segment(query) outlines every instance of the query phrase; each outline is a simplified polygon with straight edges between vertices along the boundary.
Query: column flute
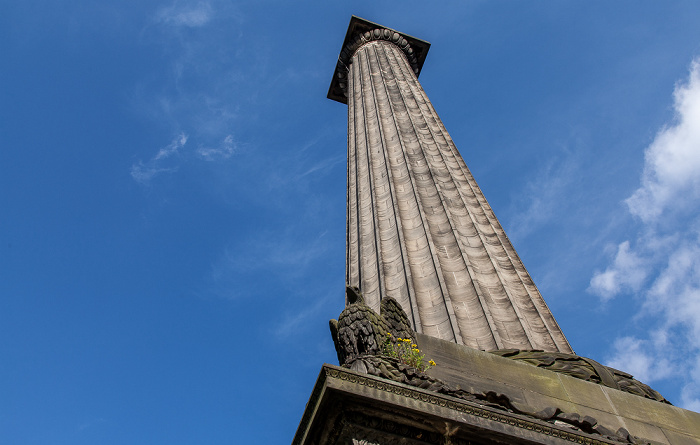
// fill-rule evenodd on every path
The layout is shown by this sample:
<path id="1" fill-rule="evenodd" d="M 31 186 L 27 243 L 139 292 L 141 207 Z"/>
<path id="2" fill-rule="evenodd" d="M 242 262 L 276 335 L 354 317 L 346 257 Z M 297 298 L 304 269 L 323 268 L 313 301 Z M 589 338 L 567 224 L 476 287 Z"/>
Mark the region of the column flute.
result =
<path id="1" fill-rule="evenodd" d="M 548 351 L 573 352 L 569 344 L 466 165 L 417 79 L 430 44 L 406 35 L 354 17 L 336 68 L 328 97 L 348 104 L 348 166 L 346 278 L 348 285 L 361 288 L 366 304 L 378 311 L 381 299 L 391 296 L 400 303 L 417 332 L 483 350 L 508 349 L 542 349 Z"/>

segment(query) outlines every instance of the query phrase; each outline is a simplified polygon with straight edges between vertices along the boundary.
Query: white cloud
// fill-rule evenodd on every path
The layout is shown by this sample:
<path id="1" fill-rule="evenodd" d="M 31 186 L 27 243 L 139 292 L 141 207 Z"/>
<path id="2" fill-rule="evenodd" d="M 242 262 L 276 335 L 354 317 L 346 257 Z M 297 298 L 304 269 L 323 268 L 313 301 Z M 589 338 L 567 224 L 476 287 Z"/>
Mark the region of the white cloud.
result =
<path id="1" fill-rule="evenodd" d="M 219 159 L 226 159 L 232 156 L 237 148 L 232 135 L 227 135 L 218 147 L 214 148 L 208 147 L 201 147 L 197 149 L 197 153 L 204 159 L 208 161 L 213 161 Z"/>
<path id="2" fill-rule="evenodd" d="M 168 7 L 160 9 L 156 15 L 157 22 L 164 23 L 175 26 L 198 27 L 206 25 L 212 19 L 212 10 L 211 5 L 207 2 L 199 2 L 195 5 L 188 5 L 182 6 L 174 4 Z"/>
<path id="3" fill-rule="evenodd" d="M 164 162 L 173 155 L 177 154 L 182 147 L 187 143 L 188 137 L 185 133 L 180 133 L 165 147 L 160 149 L 152 159 L 145 163 L 140 160 L 132 165 L 130 172 L 133 179 L 142 184 L 148 184 L 153 177 L 161 173 L 171 173 L 177 171 L 177 166 L 163 166 Z"/>
<path id="4" fill-rule="evenodd" d="M 152 178 L 158 174 L 163 173 L 171 173 L 177 171 L 177 168 L 158 168 L 144 165 L 140 160 L 137 164 L 132 165 L 130 173 L 133 179 L 142 184 L 147 184 Z"/>
<path id="5" fill-rule="evenodd" d="M 652 341 L 644 340 L 633 337 L 622 337 L 615 340 L 613 347 L 614 351 L 612 358 L 607 360 L 607 365 L 612 367 L 629 373 L 642 382 L 649 383 L 671 376 L 673 373 L 674 367 L 668 358 L 659 355 L 660 349 Z"/>
<path id="6" fill-rule="evenodd" d="M 620 244 L 614 262 L 603 272 L 597 272 L 591 280 L 589 289 L 605 301 L 625 291 L 636 291 L 643 303 L 637 312 L 637 318 L 645 322 L 646 338 L 626 336 L 615 340 L 609 364 L 636 375 L 641 380 L 653 381 L 676 376 L 684 383 L 681 398 L 682 407 L 696 410 L 700 408 L 700 306 L 700 61 L 693 61 L 688 81 L 677 85 L 674 94 L 675 119 L 673 124 L 662 128 L 645 152 L 645 164 L 640 187 L 626 201 L 631 215 L 638 217 L 642 224 L 641 231 L 634 242 L 626 241 Z"/>
<path id="7" fill-rule="evenodd" d="M 613 264 L 603 272 L 596 272 L 590 282 L 590 290 L 594 293 L 598 295 L 604 300 L 608 300 L 625 290 L 638 291 L 643 283 L 647 275 L 647 261 L 635 252 L 631 250 L 629 241 L 625 241 L 619 245 Z"/>
<path id="8" fill-rule="evenodd" d="M 696 204 L 700 198 L 700 61 L 693 61 L 688 83 L 677 86 L 674 93 L 676 117 L 675 125 L 662 129 L 645 153 L 645 165 L 641 186 L 626 202 L 631 213 L 639 217 L 646 223 L 655 222 L 665 211 L 696 210 Z"/>
<path id="9" fill-rule="evenodd" d="M 687 240 L 673 250 L 669 256 L 665 267 L 658 276 L 648 293 L 646 303 L 646 309 L 650 312 L 662 312 L 670 325 L 683 325 L 688 331 L 688 345 L 700 351 L 700 244 L 697 238 L 693 240 Z"/>
<path id="10" fill-rule="evenodd" d="M 158 10 L 152 19 L 158 26 L 148 26 L 142 31 L 145 37 L 162 46 L 164 61 L 160 75 L 150 80 L 144 80 L 134 93 L 134 110 L 159 124 L 177 129 L 186 128 L 190 137 L 182 132 L 168 145 L 162 148 L 148 161 L 137 162 L 131 168 L 132 177 L 139 182 L 146 183 L 162 173 L 176 171 L 181 164 L 194 161 L 221 161 L 230 158 L 236 153 L 238 145 L 231 132 L 238 125 L 240 102 L 249 96 L 249 91 L 241 92 L 241 86 L 249 81 L 249 77 L 242 74 L 254 67 L 253 58 L 246 58 L 246 64 L 240 64 L 240 45 L 235 44 L 242 36 L 239 28 L 235 24 L 243 20 L 237 12 L 235 4 L 208 0 L 171 0 Z M 216 42 L 227 41 L 238 50 L 234 51 L 222 50 Z M 206 25 L 206 28 L 193 33 L 191 28 L 200 28 Z"/>
<path id="11" fill-rule="evenodd" d="M 180 148 L 184 147 L 187 141 L 188 136 L 182 133 L 177 137 L 167 146 L 159 150 L 159 151 L 154 158 L 154 160 L 158 160 L 167 158 L 174 154 L 176 154 Z"/>
<path id="12" fill-rule="evenodd" d="M 176 157 L 179 161 L 183 158 L 178 156 L 189 140 L 188 134 L 180 133 L 166 146 L 160 149 L 147 163 L 140 160 L 132 165 L 130 172 L 133 179 L 142 184 L 148 184 L 152 178 L 162 173 L 172 173 L 177 171 L 178 167 L 171 158 Z M 199 157 L 207 161 L 211 161 L 228 159 L 235 153 L 236 145 L 232 135 L 227 135 L 217 148 L 200 147 L 195 151 Z"/>

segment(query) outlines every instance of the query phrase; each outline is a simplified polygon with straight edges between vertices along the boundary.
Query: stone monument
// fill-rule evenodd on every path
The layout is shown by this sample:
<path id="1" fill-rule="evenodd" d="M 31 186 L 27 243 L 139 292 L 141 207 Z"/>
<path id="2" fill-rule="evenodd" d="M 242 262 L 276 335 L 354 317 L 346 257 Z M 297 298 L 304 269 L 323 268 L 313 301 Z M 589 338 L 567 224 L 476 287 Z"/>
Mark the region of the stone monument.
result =
<path id="1" fill-rule="evenodd" d="M 628 374 L 583 357 L 576 356 L 440 120 L 418 80 L 430 43 L 352 16 L 327 97 L 348 105 L 348 137 L 346 309 L 329 324 L 341 367 L 324 364 L 294 439 L 294 444 L 557 444 L 574 443 L 597 444 L 700 444 L 700 414 L 673 407 L 660 394 Z"/>

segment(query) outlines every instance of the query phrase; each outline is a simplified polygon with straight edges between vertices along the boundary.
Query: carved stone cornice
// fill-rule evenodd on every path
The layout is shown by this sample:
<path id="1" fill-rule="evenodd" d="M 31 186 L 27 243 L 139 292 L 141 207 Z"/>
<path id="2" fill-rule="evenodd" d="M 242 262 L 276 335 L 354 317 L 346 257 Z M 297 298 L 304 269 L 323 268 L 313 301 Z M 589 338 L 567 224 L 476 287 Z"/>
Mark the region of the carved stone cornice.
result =
<path id="1" fill-rule="evenodd" d="M 528 439 L 537 443 L 576 443 L 588 445 L 605 445 L 625 443 L 649 443 L 629 436 L 624 440 L 620 437 L 613 437 L 591 434 L 565 426 L 559 422 L 551 423 L 513 412 L 478 403 L 428 391 L 374 376 L 359 374 L 350 370 L 328 365 L 324 365 L 292 445 L 300 445 L 315 442 L 308 436 L 313 418 L 328 412 L 329 406 L 322 404 L 321 400 L 326 392 L 334 388 L 342 394 L 363 394 L 362 398 L 373 397 L 359 389 L 352 389 L 341 382 L 346 382 L 354 387 L 364 387 L 372 391 L 378 391 L 377 396 L 401 404 L 400 399 L 405 399 L 415 410 L 419 406 L 415 403 L 432 405 L 436 409 L 420 408 L 419 411 L 435 415 L 442 410 L 460 414 L 456 417 L 462 419 L 449 428 L 453 433 L 448 434 L 441 440 L 436 440 L 437 436 L 428 441 L 435 443 L 462 443 L 459 424 L 464 423 L 468 425 L 474 422 L 481 428 L 501 430 L 501 434 L 511 435 L 519 444 L 524 437 L 517 438 L 522 431 Z M 326 423 L 326 436 L 322 443 L 335 444 L 340 431 L 330 431 Z M 326 419 L 333 424 L 343 421 L 342 412 L 349 412 L 350 406 L 342 404 L 341 418 Z M 378 399 L 371 402 L 375 408 L 388 412 L 388 407 L 381 408 L 382 403 Z M 392 394 L 387 397 L 379 396 L 379 393 Z M 427 429 L 430 423 L 425 416 Z M 444 418 L 456 418 L 451 415 Z M 494 427 L 498 423 L 502 427 Z"/>
<path id="2" fill-rule="evenodd" d="M 430 43 L 358 17 L 352 16 L 350 23 L 339 57 L 327 97 L 334 100 L 347 104 L 347 80 L 349 67 L 353 54 L 363 45 L 370 42 L 380 40 L 392 42 L 403 51 L 414 73 L 418 76 L 421 70 L 429 49 Z"/>

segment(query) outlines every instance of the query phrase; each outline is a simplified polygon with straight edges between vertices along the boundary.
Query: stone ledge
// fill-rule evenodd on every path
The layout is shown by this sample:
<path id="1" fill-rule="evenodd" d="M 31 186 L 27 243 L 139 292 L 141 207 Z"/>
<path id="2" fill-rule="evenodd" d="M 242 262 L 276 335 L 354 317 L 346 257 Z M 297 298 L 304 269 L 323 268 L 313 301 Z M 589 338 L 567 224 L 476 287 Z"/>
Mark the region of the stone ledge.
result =
<path id="1" fill-rule="evenodd" d="M 452 385 L 459 386 L 471 392 L 494 390 L 501 392 L 517 401 L 522 400 L 537 409 L 543 409 L 547 406 L 559 406 L 562 410 L 596 417 L 609 428 L 625 428 L 633 435 L 647 438 L 670 444 L 685 443 L 690 438 L 700 445 L 700 414 L 646 398 L 526 364 L 418 333 L 416 340 L 425 356 L 436 361 L 438 366 L 429 370 L 429 374 Z M 683 442 L 673 442 L 675 437 L 683 437 Z"/>
<path id="2" fill-rule="evenodd" d="M 343 417 L 350 412 L 365 413 L 374 409 L 376 415 L 387 421 L 402 424 L 407 428 L 419 429 L 440 438 L 436 443 L 459 443 L 460 438 L 477 443 L 479 437 L 486 443 L 492 440 L 517 443 L 562 444 L 578 443 L 590 445 L 612 444 L 617 443 L 601 437 L 520 415 L 488 407 L 376 377 L 366 375 L 331 365 L 324 365 L 307 406 L 292 444 L 335 444 L 337 437 L 333 436 L 333 430 L 338 434 L 348 420 Z"/>

